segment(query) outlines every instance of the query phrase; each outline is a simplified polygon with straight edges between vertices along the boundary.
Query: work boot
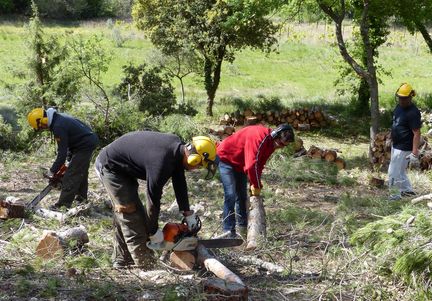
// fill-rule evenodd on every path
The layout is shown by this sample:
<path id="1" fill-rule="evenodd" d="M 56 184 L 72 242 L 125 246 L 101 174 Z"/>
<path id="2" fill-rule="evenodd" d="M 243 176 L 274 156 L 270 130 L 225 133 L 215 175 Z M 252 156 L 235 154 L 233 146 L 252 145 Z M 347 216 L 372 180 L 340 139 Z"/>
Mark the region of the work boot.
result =
<path id="1" fill-rule="evenodd" d="M 85 198 L 81 196 L 77 195 L 76 197 L 75 195 L 75 202 L 80 205 L 85 203 L 89 203 L 88 202 L 87 198 Z"/>
<path id="2" fill-rule="evenodd" d="M 389 196 L 388 200 L 391 201 L 397 201 L 401 199 L 401 195 L 397 194 L 393 194 Z"/>
<path id="3" fill-rule="evenodd" d="M 49 210 L 56 211 L 65 211 L 65 209 L 69 209 L 70 208 L 70 204 L 69 206 L 58 202 L 48 207 Z"/>
<path id="4" fill-rule="evenodd" d="M 413 191 L 402 191 L 401 194 L 402 197 L 412 197 L 417 195 L 418 194 Z"/>

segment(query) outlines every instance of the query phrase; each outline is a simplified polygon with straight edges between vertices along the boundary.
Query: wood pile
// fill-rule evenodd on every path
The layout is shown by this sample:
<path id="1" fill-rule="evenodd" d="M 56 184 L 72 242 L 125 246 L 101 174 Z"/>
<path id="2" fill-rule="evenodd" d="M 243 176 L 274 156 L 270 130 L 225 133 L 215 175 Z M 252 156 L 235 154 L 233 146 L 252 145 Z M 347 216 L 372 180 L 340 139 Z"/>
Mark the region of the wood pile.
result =
<path id="1" fill-rule="evenodd" d="M 285 108 L 279 111 L 272 110 L 265 112 L 254 112 L 250 109 L 246 109 L 242 112 L 238 111 L 230 114 L 226 113 L 220 121 L 220 125 L 237 126 L 253 124 L 264 122 L 270 125 L 279 125 L 284 123 L 288 123 L 298 130 L 310 130 L 325 127 L 331 124 L 337 123 L 336 118 L 325 113 L 321 108 L 315 106 L 311 108 L 304 107 L 306 108 L 291 109 Z"/>
<path id="2" fill-rule="evenodd" d="M 386 169 L 390 163 L 391 155 L 391 150 L 392 144 L 391 135 L 390 131 L 385 131 L 377 134 L 373 143 L 372 152 L 373 159 L 373 163 Z M 422 170 L 428 170 L 432 169 L 432 148 L 428 142 L 428 138 L 426 136 L 422 136 L 420 142 L 419 150 L 420 168 Z"/>
<path id="3" fill-rule="evenodd" d="M 347 168 L 346 167 L 346 163 L 342 158 L 338 157 L 337 152 L 337 150 L 333 149 L 323 149 L 316 146 L 312 145 L 309 149 L 306 154 L 309 157 L 313 159 L 324 160 L 328 162 L 332 162 L 336 165 L 339 170 Z"/>

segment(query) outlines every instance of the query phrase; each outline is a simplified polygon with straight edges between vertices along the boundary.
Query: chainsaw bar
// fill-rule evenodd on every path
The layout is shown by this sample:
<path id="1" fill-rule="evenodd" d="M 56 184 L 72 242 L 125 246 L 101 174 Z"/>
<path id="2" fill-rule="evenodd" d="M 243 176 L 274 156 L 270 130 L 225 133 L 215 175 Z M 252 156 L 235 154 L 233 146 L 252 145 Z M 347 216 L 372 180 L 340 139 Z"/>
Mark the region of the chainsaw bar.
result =
<path id="1" fill-rule="evenodd" d="M 32 209 L 39 204 L 40 201 L 52 190 L 53 186 L 50 184 L 49 184 L 26 206 L 28 209 Z"/>
<path id="2" fill-rule="evenodd" d="M 228 239 L 222 238 L 224 239 L 198 239 L 198 243 L 200 243 L 207 248 L 226 248 L 239 246 L 243 244 L 243 239 L 237 238 L 232 239 Z"/>

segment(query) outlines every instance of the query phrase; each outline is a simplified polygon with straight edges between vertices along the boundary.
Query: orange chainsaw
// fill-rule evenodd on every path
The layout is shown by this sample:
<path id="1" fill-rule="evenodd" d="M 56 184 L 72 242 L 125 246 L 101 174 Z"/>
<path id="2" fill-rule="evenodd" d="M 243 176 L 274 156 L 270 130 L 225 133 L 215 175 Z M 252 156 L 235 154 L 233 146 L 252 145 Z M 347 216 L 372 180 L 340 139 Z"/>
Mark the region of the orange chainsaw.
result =
<path id="1" fill-rule="evenodd" d="M 147 244 L 148 247 L 154 250 L 163 250 L 184 251 L 193 250 L 197 248 L 198 244 L 202 244 L 207 248 L 223 248 L 240 246 L 243 242 L 243 239 L 238 238 L 228 239 L 201 239 L 197 237 L 197 232 L 200 230 L 201 226 L 200 224 L 196 231 L 190 231 L 188 227 L 185 222 L 180 223 L 168 223 L 164 226 L 162 231 L 164 236 L 164 241 L 160 244 L 156 245 Z"/>
<path id="2" fill-rule="evenodd" d="M 49 178 L 49 183 L 33 200 L 29 203 L 28 203 L 26 207 L 31 210 L 38 205 L 41 200 L 53 189 L 51 188 L 58 188 L 61 184 L 62 179 L 67 170 L 67 165 L 63 164 L 58 171 L 54 174 L 52 178 Z"/>

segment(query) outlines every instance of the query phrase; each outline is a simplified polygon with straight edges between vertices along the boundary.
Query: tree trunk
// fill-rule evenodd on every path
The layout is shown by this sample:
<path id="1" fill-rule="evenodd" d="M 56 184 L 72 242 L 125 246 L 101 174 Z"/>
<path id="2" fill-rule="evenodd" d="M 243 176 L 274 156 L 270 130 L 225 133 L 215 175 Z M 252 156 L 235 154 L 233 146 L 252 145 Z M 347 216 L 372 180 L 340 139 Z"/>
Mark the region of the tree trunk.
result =
<path id="1" fill-rule="evenodd" d="M 421 22 L 416 22 L 415 24 L 417 29 L 422 35 L 426 43 L 429 48 L 430 52 L 432 52 L 432 38 L 429 33 L 427 29 L 424 25 L 425 24 L 419 23 Z"/>
<path id="2" fill-rule="evenodd" d="M 205 80 L 205 86 L 208 98 L 207 103 L 207 107 L 206 112 L 208 116 L 213 116 L 213 107 L 215 95 L 219 85 L 220 81 L 222 64 L 225 53 L 225 49 L 223 48 L 219 51 L 219 55 L 217 60 L 214 64 L 209 58 L 205 58 L 204 68 Z"/>
<path id="3" fill-rule="evenodd" d="M 185 94 L 184 85 L 182 77 L 178 77 L 181 85 L 181 94 L 182 104 L 185 104 Z"/>

